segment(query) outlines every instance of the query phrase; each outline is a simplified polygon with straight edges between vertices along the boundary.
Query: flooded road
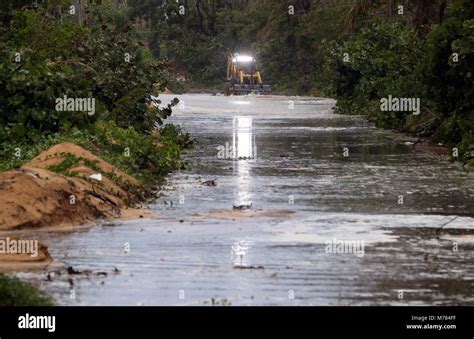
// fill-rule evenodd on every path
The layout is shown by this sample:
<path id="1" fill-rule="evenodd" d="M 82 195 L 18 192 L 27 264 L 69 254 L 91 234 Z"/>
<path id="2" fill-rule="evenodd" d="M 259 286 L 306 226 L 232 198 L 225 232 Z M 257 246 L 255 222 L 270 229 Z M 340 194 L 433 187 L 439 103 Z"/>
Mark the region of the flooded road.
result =
<path id="1" fill-rule="evenodd" d="M 180 125 L 197 139 L 197 145 L 185 155 L 191 169 L 171 175 L 158 200 L 148 207 L 158 214 L 156 219 L 110 223 L 70 234 L 47 233 L 38 235 L 49 247 L 52 256 L 65 265 L 74 268 L 69 273 L 24 273 L 19 275 L 37 283 L 55 298 L 58 304 L 73 305 L 441 305 L 474 305 L 474 177 L 453 164 L 432 155 L 414 150 L 406 138 L 376 129 L 360 117 L 334 115 L 331 110 L 334 102 L 327 99 L 288 97 L 228 97 L 204 95 L 183 95 L 170 120 Z M 176 96 L 162 95 L 163 104 Z M 90 274 L 74 274 L 74 270 Z"/>

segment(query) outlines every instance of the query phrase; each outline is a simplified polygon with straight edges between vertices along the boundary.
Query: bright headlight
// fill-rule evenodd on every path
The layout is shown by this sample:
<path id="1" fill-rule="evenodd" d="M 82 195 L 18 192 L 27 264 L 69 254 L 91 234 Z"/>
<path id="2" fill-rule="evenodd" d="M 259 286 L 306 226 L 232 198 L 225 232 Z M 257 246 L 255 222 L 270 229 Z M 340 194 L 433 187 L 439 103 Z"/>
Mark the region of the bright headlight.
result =
<path id="1" fill-rule="evenodd" d="M 240 55 L 236 57 L 232 60 L 236 60 L 233 62 L 249 62 L 253 61 L 253 57 L 250 56 Z"/>

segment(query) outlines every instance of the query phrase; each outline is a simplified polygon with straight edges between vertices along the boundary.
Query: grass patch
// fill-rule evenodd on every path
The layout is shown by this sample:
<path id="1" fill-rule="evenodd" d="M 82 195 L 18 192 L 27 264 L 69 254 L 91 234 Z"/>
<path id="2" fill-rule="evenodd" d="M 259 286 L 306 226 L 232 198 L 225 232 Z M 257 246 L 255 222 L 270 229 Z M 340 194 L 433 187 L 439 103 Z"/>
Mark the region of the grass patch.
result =
<path id="1" fill-rule="evenodd" d="M 0 306 L 53 306 L 53 301 L 49 297 L 32 285 L 22 281 L 18 278 L 0 274 Z"/>
<path id="2" fill-rule="evenodd" d="M 75 174 L 69 171 L 72 167 L 78 164 L 82 159 L 77 157 L 70 153 L 65 153 L 67 154 L 60 154 L 66 158 L 61 162 L 55 165 L 48 166 L 48 170 L 68 176 L 75 176 Z"/>
<path id="3" fill-rule="evenodd" d="M 59 143 L 66 142 L 71 142 L 83 147 L 128 174 L 134 177 L 149 190 L 162 181 L 167 174 L 174 170 L 184 168 L 185 164 L 180 159 L 182 151 L 192 146 L 194 142 L 190 135 L 182 132 L 178 127 L 171 124 L 166 125 L 151 135 L 143 134 L 132 128 L 121 128 L 110 122 L 100 122 L 84 130 L 73 129 L 42 138 L 40 142 L 33 144 L 6 144 L 4 149 L 0 151 L 0 171 L 4 171 L 19 167 L 27 163 L 43 151 Z M 96 164 L 86 159 L 76 157 L 71 154 L 61 154 L 65 158 L 61 163 L 50 166 L 49 170 L 68 176 L 74 176 L 70 169 L 82 161 L 87 166 L 98 171 Z"/>

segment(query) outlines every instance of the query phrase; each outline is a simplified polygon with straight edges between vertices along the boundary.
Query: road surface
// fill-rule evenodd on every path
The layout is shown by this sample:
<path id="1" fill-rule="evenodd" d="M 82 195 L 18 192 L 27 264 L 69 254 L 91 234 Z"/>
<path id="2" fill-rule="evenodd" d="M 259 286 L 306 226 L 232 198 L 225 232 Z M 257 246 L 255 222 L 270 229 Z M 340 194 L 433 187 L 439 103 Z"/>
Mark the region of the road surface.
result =
<path id="1" fill-rule="evenodd" d="M 158 219 L 109 223 L 71 234 L 40 234 L 54 258 L 83 274 L 25 273 L 20 275 L 39 284 L 61 304 L 70 305 L 420 305 L 474 305 L 474 182 L 472 174 L 464 172 L 457 165 L 430 154 L 416 151 L 409 143 L 410 139 L 374 128 L 362 117 L 336 115 L 331 112 L 334 102 L 328 99 L 291 97 L 229 97 L 205 95 L 184 95 L 171 120 L 193 134 L 199 143 L 185 155 L 191 169 L 171 175 L 158 200 L 147 207 L 159 214 Z M 174 96 L 162 95 L 163 104 L 169 102 Z"/>

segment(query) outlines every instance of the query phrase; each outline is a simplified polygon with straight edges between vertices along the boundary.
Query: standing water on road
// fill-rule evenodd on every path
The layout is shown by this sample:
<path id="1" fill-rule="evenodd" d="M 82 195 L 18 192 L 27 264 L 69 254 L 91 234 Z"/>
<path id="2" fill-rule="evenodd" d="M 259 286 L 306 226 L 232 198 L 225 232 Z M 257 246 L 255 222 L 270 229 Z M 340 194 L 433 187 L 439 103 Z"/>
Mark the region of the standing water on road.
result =
<path id="1" fill-rule="evenodd" d="M 457 165 L 430 154 L 418 152 L 403 137 L 375 128 L 362 117 L 336 115 L 332 112 L 333 100 L 317 98 L 261 96 L 228 97 L 205 95 L 160 95 L 164 105 L 176 97 L 180 99 L 171 119 L 193 135 L 198 144 L 184 156 L 190 165 L 189 169 L 170 176 L 158 199 L 148 207 L 157 213 L 157 218 L 110 223 L 70 234 L 40 234 L 54 258 L 77 271 L 92 272 L 87 274 L 22 273 L 24 277 L 36 281 L 61 304 L 72 305 L 445 305 L 474 305 L 474 182 L 472 173 L 463 172 Z M 74 289 L 75 298 L 71 298 L 70 288 Z"/>

